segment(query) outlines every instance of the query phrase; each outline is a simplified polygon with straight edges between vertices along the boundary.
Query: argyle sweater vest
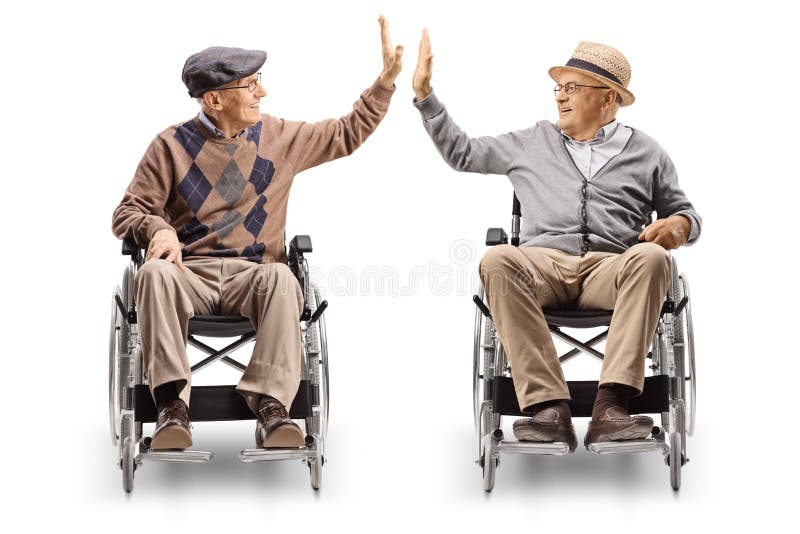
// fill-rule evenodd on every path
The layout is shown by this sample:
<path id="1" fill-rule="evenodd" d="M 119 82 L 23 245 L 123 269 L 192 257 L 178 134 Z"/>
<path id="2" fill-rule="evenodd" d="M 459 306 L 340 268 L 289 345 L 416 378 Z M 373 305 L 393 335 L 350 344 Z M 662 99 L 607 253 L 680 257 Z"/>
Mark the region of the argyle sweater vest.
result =
<path id="1" fill-rule="evenodd" d="M 266 114 L 237 139 L 224 139 L 213 136 L 196 118 L 164 130 L 152 141 L 112 219 L 112 230 L 118 238 L 132 238 L 143 248 L 147 247 L 154 234 L 161 229 L 171 228 L 176 231 L 183 248 L 183 256 L 240 257 L 256 262 L 285 262 L 284 233 L 289 192 L 294 176 L 301 171 L 350 154 L 358 148 L 375 129 L 386 113 L 393 91 L 384 89 L 376 83 L 362 94 L 350 113 L 339 119 L 328 119 L 313 124 L 279 119 Z"/>

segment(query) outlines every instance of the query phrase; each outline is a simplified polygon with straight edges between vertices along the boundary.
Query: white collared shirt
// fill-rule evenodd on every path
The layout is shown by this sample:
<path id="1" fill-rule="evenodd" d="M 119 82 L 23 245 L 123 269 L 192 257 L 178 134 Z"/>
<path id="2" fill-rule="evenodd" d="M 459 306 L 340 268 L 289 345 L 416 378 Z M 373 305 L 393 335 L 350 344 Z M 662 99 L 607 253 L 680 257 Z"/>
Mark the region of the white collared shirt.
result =
<path id="1" fill-rule="evenodd" d="M 202 110 L 199 113 L 198 118 L 202 125 L 207 129 L 214 135 L 219 138 L 226 138 L 225 134 L 214 125 Z M 244 134 L 245 130 L 243 130 L 231 138 L 237 138 Z"/>
<path id="2" fill-rule="evenodd" d="M 622 152 L 633 133 L 632 129 L 615 120 L 600 128 L 592 140 L 584 142 L 574 140 L 561 130 L 562 137 L 569 153 L 576 166 L 586 179 L 590 179 L 615 156 Z"/>

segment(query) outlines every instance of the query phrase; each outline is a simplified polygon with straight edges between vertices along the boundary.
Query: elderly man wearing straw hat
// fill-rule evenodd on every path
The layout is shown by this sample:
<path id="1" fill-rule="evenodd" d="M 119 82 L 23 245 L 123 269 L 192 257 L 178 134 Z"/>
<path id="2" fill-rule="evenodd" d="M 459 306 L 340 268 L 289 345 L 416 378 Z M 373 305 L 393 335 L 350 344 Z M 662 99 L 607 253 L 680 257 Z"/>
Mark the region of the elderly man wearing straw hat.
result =
<path id="1" fill-rule="evenodd" d="M 361 94 L 350 113 L 340 118 L 310 123 L 285 120 L 260 112 L 261 99 L 267 96 L 259 71 L 267 58 L 265 51 L 213 46 L 188 57 L 181 75 L 190 95 L 202 105 L 197 116 L 158 134 L 146 152 L 122 200 L 114 212 L 112 225 L 115 236 L 131 238 L 149 251 L 135 281 L 142 352 L 149 382 L 159 413 L 151 445 L 152 449 L 184 449 L 192 444 L 188 410 L 191 376 L 185 345 L 188 319 L 195 314 L 245 315 L 253 324 L 256 331 L 254 351 L 237 389 L 256 416 L 256 445 L 264 447 L 301 447 L 304 433 L 286 414 L 300 383 L 301 363 L 299 316 L 304 300 L 296 279 L 286 264 L 284 237 L 289 192 L 296 173 L 353 153 L 377 127 L 387 112 L 401 66 L 402 46 L 392 47 L 387 20 L 380 16 L 384 68 L 374 83 Z"/>
<path id="2" fill-rule="evenodd" d="M 493 137 L 471 138 L 458 127 L 431 89 L 432 57 L 429 35 L 425 29 L 420 45 L 418 63 L 413 79 L 414 101 L 422 116 L 424 126 L 443 158 L 457 171 L 508 175 L 522 206 L 520 246 L 493 246 L 481 260 L 480 273 L 500 339 L 508 354 L 519 404 L 531 417 L 515 421 L 514 432 L 520 441 L 567 441 L 572 452 L 577 445 L 569 404 L 570 396 L 553 342 L 543 315 L 542 308 L 614 309 L 596 399 L 584 444 L 612 440 L 639 439 L 649 436 L 654 422 L 649 417 L 628 415 L 628 401 L 643 391 L 645 358 L 670 278 L 667 250 L 694 243 L 699 237 L 702 221 L 678 185 L 675 168 L 666 152 L 649 136 L 616 120 L 617 109 L 634 103 L 634 95 L 627 89 L 632 69 L 622 53 L 607 45 L 581 41 L 566 65 L 551 68 L 559 122 L 540 121 L 530 128 Z M 652 210 L 658 213 L 658 220 L 648 225 Z"/>

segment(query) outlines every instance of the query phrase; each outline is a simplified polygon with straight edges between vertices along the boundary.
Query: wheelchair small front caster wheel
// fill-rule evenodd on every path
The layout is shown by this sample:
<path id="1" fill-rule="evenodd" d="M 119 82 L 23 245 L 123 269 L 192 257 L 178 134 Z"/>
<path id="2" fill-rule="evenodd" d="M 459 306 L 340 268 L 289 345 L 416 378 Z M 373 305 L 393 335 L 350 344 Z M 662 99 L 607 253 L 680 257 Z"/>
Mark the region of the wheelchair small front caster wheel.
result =
<path id="1" fill-rule="evenodd" d="M 481 463 L 483 470 L 483 489 L 487 492 L 491 492 L 494 486 L 496 470 L 498 465 L 498 458 L 489 458 L 481 457 Z"/>
<path id="2" fill-rule="evenodd" d="M 311 485 L 314 490 L 320 489 L 321 485 L 322 466 L 325 461 L 321 458 L 308 459 L 309 470 L 310 470 Z"/>
<path id="3" fill-rule="evenodd" d="M 670 449 L 669 454 L 666 459 L 670 470 L 670 482 L 673 489 L 677 491 L 680 487 L 681 483 L 681 469 L 683 464 L 682 445 L 682 437 L 680 433 L 675 432 L 670 434 Z"/>
<path id="4" fill-rule="evenodd" d="M 122 447 L 122 452 L 121 465 L 123 473 L 123 488 L 126 493 L 132 492 L 135 467 L 135 444 L 132 439 L 129 437 L 124 440 Z"/>

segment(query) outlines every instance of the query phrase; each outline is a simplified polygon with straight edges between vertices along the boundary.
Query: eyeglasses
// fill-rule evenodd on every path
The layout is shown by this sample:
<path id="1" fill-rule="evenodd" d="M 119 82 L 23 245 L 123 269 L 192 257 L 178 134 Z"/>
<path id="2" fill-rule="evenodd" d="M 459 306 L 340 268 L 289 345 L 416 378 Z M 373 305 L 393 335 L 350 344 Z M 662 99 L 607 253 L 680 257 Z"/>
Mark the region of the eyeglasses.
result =
<path id="1" fill-rule="evenodd" d="M 561 90 L 563 88 L 566 94 L 572 94 L 576 92 L 578 87 L 597 88 L 610 89 L 606 86 L 594 86 L 588 85 L 578 84 L 574 82 L 568 82 L 565 84 L 557 84 L 554 89 L 554 93 L 557 95 Z"/>
<path id="2" fill-rule="evenodd" d="M 249 92 L 254 92 L 257 86 L 257 85 L 261 83 L 261 73 L 258 71 L 256 80 L 251 80 L 247 85 L 230 87 L 218 88 L 214 90 L 218 91 L 222 90 L 237 89 L 248 89 Z"/>

